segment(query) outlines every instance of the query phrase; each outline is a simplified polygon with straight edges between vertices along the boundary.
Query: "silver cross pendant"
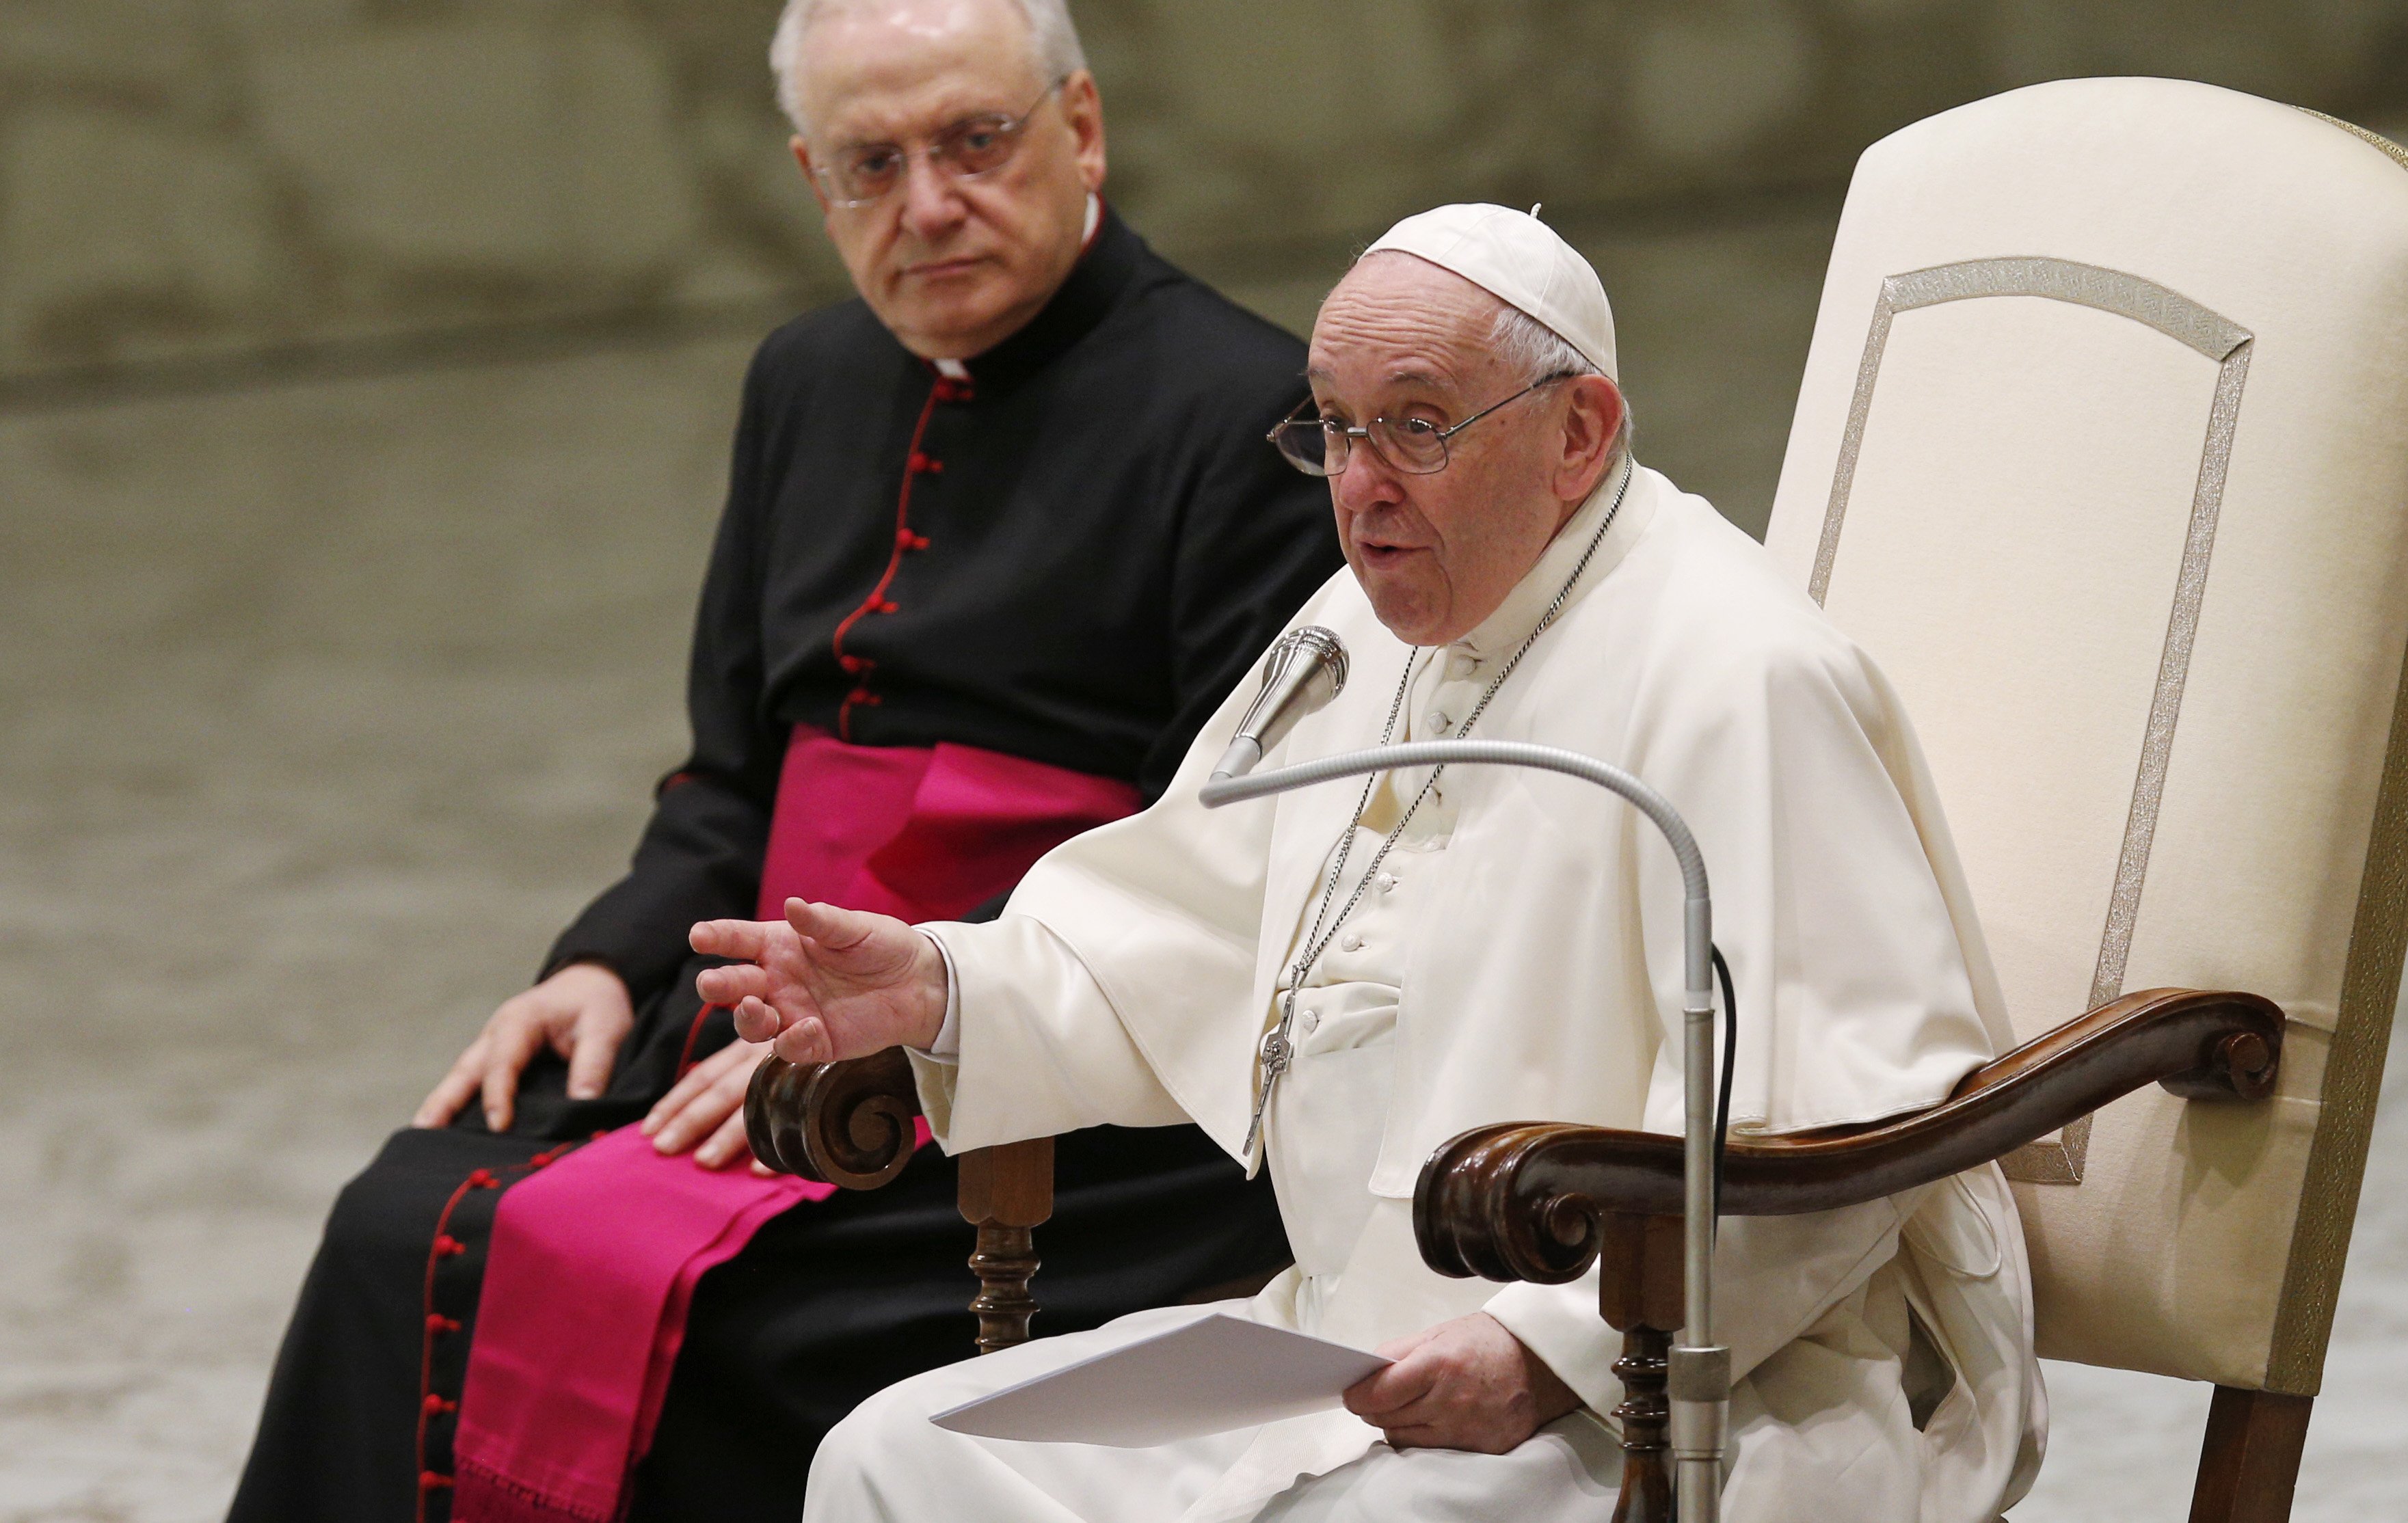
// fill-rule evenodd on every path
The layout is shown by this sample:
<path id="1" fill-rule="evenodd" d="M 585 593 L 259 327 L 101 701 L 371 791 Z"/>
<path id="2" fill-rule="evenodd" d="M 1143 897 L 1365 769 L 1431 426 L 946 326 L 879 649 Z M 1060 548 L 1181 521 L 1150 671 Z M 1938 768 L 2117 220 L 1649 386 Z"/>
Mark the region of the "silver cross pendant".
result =
<path id="1" fill-rule="evenodd" d="M 1261 1134 L 1268 1103 L 1278 1080 L 1290 1066 L 1294 1054 L 1293 1043 L 1288 1033 L 1294 1018 L 1295 997 L 1292 989 L 1283 1003 L 1280 1025 L 1266 1035 L 1260 1045 L 1259 1059 L 1262 1077 L 1248 1132 L 1241 1151 L 1250 1158 Z"/>

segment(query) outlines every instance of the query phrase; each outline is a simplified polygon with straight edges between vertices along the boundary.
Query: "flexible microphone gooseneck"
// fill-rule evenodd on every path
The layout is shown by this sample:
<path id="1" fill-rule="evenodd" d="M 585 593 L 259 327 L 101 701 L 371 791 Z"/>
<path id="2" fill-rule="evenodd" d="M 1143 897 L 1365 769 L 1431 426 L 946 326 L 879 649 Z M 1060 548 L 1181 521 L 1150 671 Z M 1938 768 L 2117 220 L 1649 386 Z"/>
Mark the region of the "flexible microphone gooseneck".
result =
<path id="1" fill-rule="evenodd" d="M 1305 626 L 1287 632 L 1268 649 L 1262 669 L 1262 689 L 1245 713 L 1231 742 L 1211 775 L 1213 782 L 1245 776 L 1300 719 L 1326 705 L 1342 690 L 1348 676 L 1348 658 L 1342 643 L 1333 632 L 1318 626 Z"/>
<path id="2" fill-rule="evenodd" d="M 1670 1440 L 1676 1459 L 1678 1523 L 1717 1523 L 1722 1459 L 1728 1446 L 1729 1351 L 1713 1340 L 1713 1251 L 1727 1098 L 1718 1116 L 1718 1087 L 1727 1097 L 1731 1044 L 1726 1042 L 1724 1083 L 1716 1085 L 1713 983 L 1719 956 L 1712 942 L 1711 902 L 1703 859 L 1683 818 L 1660 793 L 1624 770 L 1563 748 L 1505 741 L 1442 741 L 1402 744 L 1349 752 L 1247 776 L 1275 737 L 1257 744 L 1241 728 L 1239 738 L 1198 796 L 1211 809 L 1342 777 L 1398 769 L 1469 763 L 1528 767 L 1577 777 L 1619 794 L 1639 809 L 1664 835 L 1679 864 L 1684 887 L 1684 1329 L 1670 1356 Z M 1249 724 L 1261 713 L 1277 722 L 1286 711 L 1271 702 L 1280 650 L 1274 648 L 1264 691 L 1247 715 Z M 1326 701 L 1326 697 L 1283 719 L 1277 734 Z M 1736 1033 L 1736 1004 L 1727 1012 L 1733 1038 Z M 1229 763 L 1251 747 L 1240 768 Z M 1342 682 L 1343 651 L 1337 652 Z"/>

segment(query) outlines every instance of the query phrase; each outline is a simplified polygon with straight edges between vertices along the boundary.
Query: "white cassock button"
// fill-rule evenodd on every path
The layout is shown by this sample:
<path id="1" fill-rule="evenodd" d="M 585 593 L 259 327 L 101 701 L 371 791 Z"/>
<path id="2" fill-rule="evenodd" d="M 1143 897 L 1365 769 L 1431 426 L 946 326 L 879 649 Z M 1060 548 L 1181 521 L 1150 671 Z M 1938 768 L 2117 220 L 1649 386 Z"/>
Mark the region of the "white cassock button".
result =
<path id="1" fill-rule="evenodd" d="M 1349 932 L 1341 941 L 1341 949 L 1349 952 L 1359 951 L 1365 944 L 1360 934 Z"/>
<path id="2" fill-rule="evenodd" d="M 1448 677 L 1455 680 L 1462 680 L 1470 676 L 1479 664 L 1475 658 L 1466 653 L 1458 652 L 1449 656 L 1445 668 Z"/>
<path id="3" fill-rule="evenodd" d="M 1426 716 L 1426 724 L 1434 733 L 1442 734 L 1447 733 L 1451 721 L 1450 717 L 1442 711 L 1433 710 Z"/>
<path id="4" fill-rule="evenodd" d="M 1376 880 L 1378 890 L 1383 893 L 1392 892 L 1396 888 L 1398 880 L 1394 874 L 1383 872 Z"/>
<path id="5" fill-rule="evenodd" d="M 1302 1023 L 1304 1031 L 1309 1034 L 1317 1029 L 1319 1018 L 1316 1011 L 1307 1009 L 1302 1014 Z"/>

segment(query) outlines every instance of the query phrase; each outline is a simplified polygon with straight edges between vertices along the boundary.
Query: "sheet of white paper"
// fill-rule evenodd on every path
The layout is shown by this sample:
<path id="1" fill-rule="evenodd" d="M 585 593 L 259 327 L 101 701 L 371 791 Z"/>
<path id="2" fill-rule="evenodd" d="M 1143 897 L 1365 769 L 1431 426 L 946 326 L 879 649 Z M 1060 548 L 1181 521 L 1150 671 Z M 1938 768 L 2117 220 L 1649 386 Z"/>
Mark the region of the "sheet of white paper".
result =
<path id="1" fill-rule="evenodd" d="M 1218 1312 L 1133 1344 L 1126 1345 L 935 1415 L 931 1420 L 948 1430 L 984 1437 L 1140 1447 L 1247 1427 L 1338 1406 L 1343 1390 L 1392 1361 L 1355 1348 Z"/>

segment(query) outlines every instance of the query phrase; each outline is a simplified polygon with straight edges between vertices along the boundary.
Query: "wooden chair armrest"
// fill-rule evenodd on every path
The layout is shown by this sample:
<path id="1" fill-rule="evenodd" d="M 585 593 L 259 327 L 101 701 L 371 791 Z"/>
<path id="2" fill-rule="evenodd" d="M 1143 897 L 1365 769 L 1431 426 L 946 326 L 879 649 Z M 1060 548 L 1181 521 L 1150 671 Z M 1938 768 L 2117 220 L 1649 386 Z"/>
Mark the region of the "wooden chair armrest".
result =
<path id="1" fill-rule="evenodd" d="M 2272 1093 L 2279 1064 L 2285 1017 L 2272 1002 L 2248 993 L 2159 989 L 2114 1001 L 1975 1070 L 1939 1106 L 1866 1126 L 1728 1142 L 1721 1209 L 1727 1216 L 1770 1216 L 1825 1211 L 1896 1194 L 1997 1159 L 2152 1081 L 2188 1100 L 2258 1100 Z M 1512 1123 L 1474 1129 L 1451 1140 L 1426 1162 L 1414 1196 L 1415 1231 L 1426 1262 L 1442 1274 L 1553 1283 L 1576 1279 L 1598 1255 L 1607 1216 L 1678 1217 L 1683 1212 L 1683 1146 L 1678 1136 L 1552 1123 Z"/>
<path id="2" fill-rule="evenodd" d="M 899 1046 L 859 1060 L 819 1065 L 796 1065 L 771 1055 L 755 1068 L 743 1110 L 752 1155 L 771 1169 L 856 1190 L 880 1189 L 899 1174 L 915 1152 L 913 1118 L 922 1112 L 910 1063 Z M 957 1196 L 961 1214 L 975 1231 L 969 1265 L 982 1286 L 969 1308 L 979 1320 L 978 1347 L 982 1354 L 1025 1343 L 1038 1304 L 1028 1285 L 1039 1266 L 1032 1231 L 1050 1218 L 1054 1199 L 1054 1138 L 1041 1137 L 965 1152 L 959 1156 Z"/>
<path id="3" fill-rule="evenodd" d="M 916 1085 L 908 1058 L 899 1046 L 861 1059 L 827 1064 L 797 1065 L 771 1055 L 756 1068 L 748 1088 L 744 1110 L 747 1136 L 755 1158 L 773 1170 L 855 1190 L 876 1189 L 897 1176 L 913 1153 L 914 1118 L 922 1113 Z"/>

